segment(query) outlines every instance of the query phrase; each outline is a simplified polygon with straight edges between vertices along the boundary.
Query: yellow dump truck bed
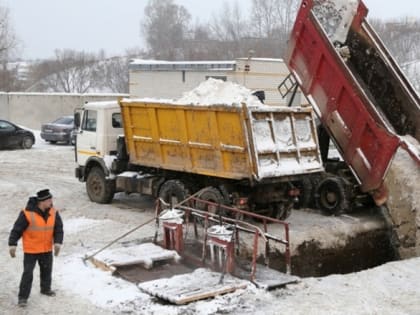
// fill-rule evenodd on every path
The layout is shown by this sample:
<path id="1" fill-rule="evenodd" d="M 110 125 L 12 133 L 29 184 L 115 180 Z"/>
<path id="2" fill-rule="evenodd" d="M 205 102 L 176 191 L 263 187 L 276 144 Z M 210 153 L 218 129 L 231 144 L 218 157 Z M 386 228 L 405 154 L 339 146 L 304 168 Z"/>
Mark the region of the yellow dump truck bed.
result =
<path id="1" fill-rule="evenodd" d="M 322 164 L 318 147 L 313 114 L 311 108 L 297 108 L 266 106 L 247 107 L 245 103 L 239 106 L 221 105 L 183 105 L 136 100 L 122 99 L 120 103 L 123 120 L 125 137 L 131 164 L 231 179 L 247 179 L 259 181 L 264 179 L 322 171 Z"/>

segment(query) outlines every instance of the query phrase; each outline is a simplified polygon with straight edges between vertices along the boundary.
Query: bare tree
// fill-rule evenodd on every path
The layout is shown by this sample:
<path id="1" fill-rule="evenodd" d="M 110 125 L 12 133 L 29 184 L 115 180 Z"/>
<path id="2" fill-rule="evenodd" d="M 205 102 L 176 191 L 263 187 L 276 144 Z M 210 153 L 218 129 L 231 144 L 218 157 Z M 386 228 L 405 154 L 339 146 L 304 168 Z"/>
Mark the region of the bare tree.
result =
<path id="1" fill-rule="evenodd" d="M 262 51 L 266 56 L 279 57 L 283 55 L 297 11 L 299 2 L 298 0 L 253 0 L 252 2 L 251 19 L 251 28 L 252 34 L 257 41 L 257 45 L 254 49 L 258 54 Z"/>
<path id="2" fill-rule="evenodd" d="M 222 57 L 218 48 L 219 41 L 213 39 L 211 33 L 209 24 L 200 24 L 198 21 L 193 28 L 190 37 L 184 41 L 183 47 L 185 59 L 190 60 L 197 60 L 218 59 L 222 58 Z"/>
<path id="3" fill-rule="evenodd" d="M 221 41 L 225 41 L 238 42 L 242 38 L 248 35 L 247 29 L 248 29 L 246 21 L 242 13 L 239 5 L 236 0 L 231 6 L 227 1 L 225 1 L 219 15 L 213 15 L 213 21 L 210 26 L 214 37 Z"/>
<path id="4" fill-rule="evenodd" d="M 372 25 L 398 62 L 402 63 L 411 61 L 416 59 L 420 59 L 420 20 L 411 18 L 404 18 L 396 20 L 384 20 L 374 19 L 370 21 Z"/>
<path id="5" fill-rule="evenodd" d="M 18 45 L 19 43 L 13 28 L 10 20 L 9 9 L 0 5 L 0 60 L 3 62 L 10 60 L 8 59 L 14 56 L 12 55 L 17 52 Z"/>
<path id="6" fill-rule="evenodd" d="M 10 21 L 9 9 L 5 7 L 0 4 L 0 71 L 0 90 L 7 91 L 16 90 L 20 84 L 18 81 L 17 74 L 13 69 L 9 69 L 8 66 L 9 61 L 14 57 L 18 50 L 19 46 L 19 42 Z"/>
<path id="7" fill-rule="evenodd" d="M 213 16 L 213 20 L 206 29 L 203 25 L 199 25 L 194 29 L 192 42 L 189 42 L 188 51 L 186 55 L 195 57 L 199 56 L 203 57 L 208 53 L 207 58 L 218 59 L 231 59 L 240 56 L 244 57 L 249 55 L 249 51 L 252 50 L 255 57 L 282 57 L 297 10 L 298 6 L 298 0 L 253 0 L 251 12 L 248 19 L 242 14 L 240 6 L 238 2 L 230 3 L 225 1 L 222 8 L 218 14 Z"/>
<path id="8" fill-rule="evenodd" d="M 129 76 L 128 73 L 129 73 L 128 66 L 129 62 L 128 58 L 122 57 L 114 57 L 103 62 L 101 77 L 103 78 L 103 88 L 115 93 L 128 93 Z"/>
<path id="9" fill-rule="evenodd" d="M 282 38 L 289 38 L 291 30 L 293 26 L 301 1 L 297 0 L 278 0 L 278 4 L 277 8 L 276 13 L 279 19 L 279 27 L 280 31 L 284 34 Z"/>
<path id="10" fill-rule="evenodd" d="M 279 28 L 280 22 L 279 18 L 277 14 L 277 8 L 279 0 L 252 0 L 251 21 L 251 25 L 254 36 L 261 38 L 265 37 L 270 38 L 275 37 L 275 33 Z"/>
<path id="11" fill-rule="evenodd" d="M 212 43 L 223 59 L 232 59 L 239 56 L 247 55 L 249 49 L 252 49 L 248 45 L 247 41 L 243 39 L 250 37 L 249 26 L 245 17 L 243 15 L 240 6 L 236 0 L 231 6 L 227 1 L 225 1 L 219 15 L 214 15 L 210 27 L 211 37 L 213 41 Z"/>
<path id="12" fill-rule="evenodd" d="M 169 59 L 174 60 L 183 58 L 182 53 L 183 41 L 187 37 L 189 30 L 189 25 L 191 17 L 188 11 L 182 6 L 175 4 L 173 0 L 150 0 L 144 11 L 144 17 L 141 26 L 142 31 L 145 37 L 151 54 L 154 58 L 163 59 Z"/>
<path id="13" fill-rule="evenodd" d="M 187 11 L 181 6 L 174 5 L 173 0 L 150 0 L 145 10 L 145 16 L 142 22 L 142 31 L 146 38 L 149 48 L 149 57 L 153 58 L 174 60 L 181 59 L 199 60 L 206 59 L 231 59 L 241 56 L 247 56 L 250 50 L 254 50 L 254 56 L 275 57 L 281 57 L 288 38 L 297 9 L 299 0 L 253 0 L 253 6 L 249 17 L 243 15 L 239 2 L 225 1 L 220 11 L 214 15 L 211 22 L 207 24 L 197 23 L 194 27 L 189 26 L 190 17 Z"/>
<path id="14" fill-rule="evenodd" d="M 55 59 L 44 61 L 34 67 L 33 72 L 33 79 L 35 83 L 30 90 L 55 92 L 78 93 L 85 93 L 96 85 L 98 81 L 99 73 L 97 62 L 99 58 L 92 54 L 66 49 L 68 50 L 55 50 Z"/>
<path id="15" fill-rule="evenodd" d="M 372 19 L 370 22 L 394 57 L 401 67 L 415 88 L 419 91 L 420 89 L 420 20 L 418 19 L 405 17 L 397 20 L 388 20 Z"/>

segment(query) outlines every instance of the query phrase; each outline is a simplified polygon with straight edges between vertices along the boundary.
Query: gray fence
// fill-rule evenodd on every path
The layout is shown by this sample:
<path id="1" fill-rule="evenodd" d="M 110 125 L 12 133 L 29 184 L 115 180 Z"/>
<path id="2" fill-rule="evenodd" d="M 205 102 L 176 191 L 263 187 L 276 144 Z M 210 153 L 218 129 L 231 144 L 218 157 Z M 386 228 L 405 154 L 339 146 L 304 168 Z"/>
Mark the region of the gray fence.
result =
<path id="1" fill-rule="evenodd" d="M 65 115 L 73 115 L 75 109 L 79 107 L 87 101 L 98 101 L 115 100 L 122 97 L 128 97 L 128 94 L 78 94 L 56 93 L 0 93 L 0 119 L 5 119 L 13 122 L 31 129 L 39 130 L 42 123 L 50 122 L 59 117 Z"/>

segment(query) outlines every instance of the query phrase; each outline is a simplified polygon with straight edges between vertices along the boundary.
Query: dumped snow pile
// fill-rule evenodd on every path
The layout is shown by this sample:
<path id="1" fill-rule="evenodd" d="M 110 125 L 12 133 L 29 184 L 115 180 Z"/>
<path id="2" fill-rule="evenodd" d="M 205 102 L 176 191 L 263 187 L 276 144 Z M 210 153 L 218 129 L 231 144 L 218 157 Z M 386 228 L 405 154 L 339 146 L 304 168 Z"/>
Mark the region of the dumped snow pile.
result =
<path id="1" fill-rule="evenodd" d="M 417 164 L 408 154 L 405 150 L 399 149 L 396 154 L 387 175 L 385 180 L 389 193 L 389 199 L 387 202 L 389 212 L 396 227 L 396 231 L 398 235 L 400 248 L 399 251 L 402 258 L 412 257 L 420 255 L 420 193 L 420 170 Z M 406 136 L 405 140 L 411 144 L 418 152 L 419 144 L 414 138 Z"/>
<path id="2" fill-rule="evenodd" d="M 210 78 L 202 83 L 194 89 L 188 92 L 185 92 L 181 98 L 175 101 L 176 104 L 213 105 L 222 105 L 241 106 L 241 103 L 245 103 L 249 106 L 259 106 L 263 105 L 254 94 L 252 96 L 252 91 L 241 85 L 231 82 Z"/>

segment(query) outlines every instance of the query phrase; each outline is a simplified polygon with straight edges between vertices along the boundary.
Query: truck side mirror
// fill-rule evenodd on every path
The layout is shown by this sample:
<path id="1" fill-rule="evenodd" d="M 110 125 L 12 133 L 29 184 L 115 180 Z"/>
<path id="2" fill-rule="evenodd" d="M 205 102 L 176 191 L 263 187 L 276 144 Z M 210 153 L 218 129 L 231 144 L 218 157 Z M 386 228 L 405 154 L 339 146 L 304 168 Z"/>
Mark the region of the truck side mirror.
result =
<path id="1" fill-rule="evenodd" d="M 79 128 L 80 126 L 80 112 L 75 112 L 74 115 L 74 124 L 76 128 Z"/>

